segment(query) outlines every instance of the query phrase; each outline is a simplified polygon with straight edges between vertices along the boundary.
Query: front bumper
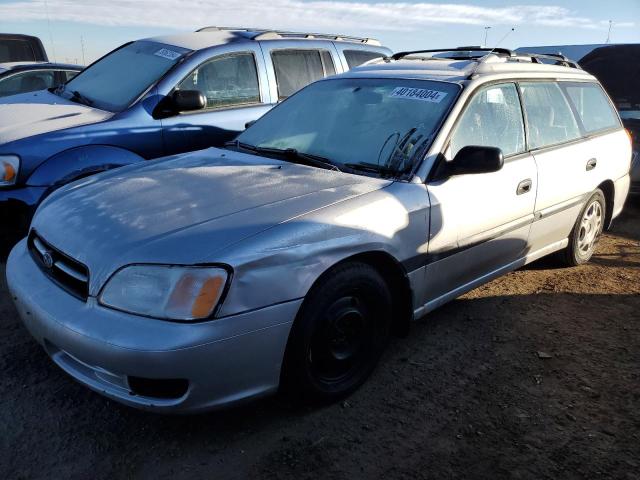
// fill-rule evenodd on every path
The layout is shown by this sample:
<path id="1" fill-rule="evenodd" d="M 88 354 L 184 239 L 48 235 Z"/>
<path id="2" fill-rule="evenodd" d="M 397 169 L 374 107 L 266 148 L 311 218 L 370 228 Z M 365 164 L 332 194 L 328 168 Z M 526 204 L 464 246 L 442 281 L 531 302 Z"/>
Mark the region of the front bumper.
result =
<path id="1" fill-rule="evenodd" d="M 11 252 L 6 268 L 9 290 L 26 327 L 56 364 L 81 383 L 97 392 L 127 405 L 154 411 L 184 413 L 216 408 L 275 392 L 278 388 L 283 357 L 291 325 L 302 301 L 296 300 L 236 315 L 200 323 L 177 323 L 141 317 L 101 307 L 92 296 L 84 303 L 53 284 L 37 266 L 26 249 L 26 241 L 22 240 Z M 178 398 L 165 398 L 133 394 L 128 381 L 131 376 L 149 379 L 184 379 L 188 381 L 187 392 Z"/>

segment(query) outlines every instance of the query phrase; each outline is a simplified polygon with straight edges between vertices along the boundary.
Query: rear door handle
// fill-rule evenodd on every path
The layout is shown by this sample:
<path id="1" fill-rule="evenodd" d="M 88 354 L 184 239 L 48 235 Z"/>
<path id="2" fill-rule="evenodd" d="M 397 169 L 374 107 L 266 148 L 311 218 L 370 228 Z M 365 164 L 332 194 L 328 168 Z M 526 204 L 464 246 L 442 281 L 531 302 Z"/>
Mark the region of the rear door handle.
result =
<path id="1" fill-rule="evenodd" d="M 597 159 L 596 158 L 592 158 L 586 162 L 586 170 L 588 171 L 592 170 L 596 167 L 597 163 Z"/>
<path id="2" fill-rule="evenodd" d="M 520 195 L 525 194 L 531 191 L 532 185 L 532 181 L 531 179 L 527 179 L 522 181 L 518 184 L 517 191 L 517 195 Z"/>

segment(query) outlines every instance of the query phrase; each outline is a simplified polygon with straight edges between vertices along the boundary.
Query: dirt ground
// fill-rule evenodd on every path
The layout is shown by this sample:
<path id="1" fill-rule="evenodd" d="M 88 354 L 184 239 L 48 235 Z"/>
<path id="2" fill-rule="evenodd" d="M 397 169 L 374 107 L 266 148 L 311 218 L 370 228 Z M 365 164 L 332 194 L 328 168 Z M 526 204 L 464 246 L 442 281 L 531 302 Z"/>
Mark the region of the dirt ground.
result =
<path id="1" fill-rule="evenodd" d="M 613 231 L 604 237 L 590 265 L 562 270 L 546 259 L 475 290 L 415 323 L 409 337 L 393 340 L 381 364 L 368 382 L 345 402 L 322 408 L 294 410 L 275 399 L 266 399 L 241 408 L 195 416 L 159 416 L 118 405 L 75 383 L 52 363 L 22 327 L 6 292 L 3 264 L 0 271 L 0 478 L 241 478 L 418 479 L 471 478 L 590 479 L 595 478 L 640 479 L 640 205 L 629 205 Z"/>

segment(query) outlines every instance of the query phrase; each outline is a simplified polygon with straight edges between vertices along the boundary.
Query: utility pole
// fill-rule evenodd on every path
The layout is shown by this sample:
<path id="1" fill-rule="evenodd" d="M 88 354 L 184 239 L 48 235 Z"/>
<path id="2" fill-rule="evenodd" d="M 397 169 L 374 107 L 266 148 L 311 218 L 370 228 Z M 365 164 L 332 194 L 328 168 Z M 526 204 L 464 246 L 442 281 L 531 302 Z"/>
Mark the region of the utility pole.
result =
<path id="1" fill-rule="evenodd" d="M 491 29 L 491 26 L 485 26 L 484 29 L 484 41 L 482 45 L 484 47 L 486 47 L 487 44 L 488 30 Z"/>
<path id="2" fill-rule="evenodd" d="M 610 43 L 610 39 L 612 27 L 613 23 L 612 20 L 609 20 L 609 27 L 607 37 L 605 43 L 608 44 Z"/>
<path id="3" fill-rule="evenodd" d="M 85 57 L 85 49 L 83 35 L 80 35 L 81 46 L 82 56 L 82 65 L 85 66 L 86 66 Z"/>

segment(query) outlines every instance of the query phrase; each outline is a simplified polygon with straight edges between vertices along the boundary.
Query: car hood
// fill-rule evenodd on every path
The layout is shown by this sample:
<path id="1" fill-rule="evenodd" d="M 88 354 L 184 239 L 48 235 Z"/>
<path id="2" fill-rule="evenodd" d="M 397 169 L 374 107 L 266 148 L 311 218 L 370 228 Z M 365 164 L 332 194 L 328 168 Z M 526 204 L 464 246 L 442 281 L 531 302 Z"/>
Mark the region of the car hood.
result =
<path id="1" fill-rule="evenodd" d="M 58 130 L 100 122 L 112 117 L 113 113 L 96 109 L 67 100 L 48 91 L 41 91 L 11 96 L 0 99 L 0 145 L 25 138 Z"/>
<path id="2" fill-rule="evenodd" d="M 86 265 L 91 275 L 90 291 L 94 294 L 113 271 L 124 265 L 135 263 L 195 264 L 220 261 L 216 253 L 248 237 L 316 209 L 382 188 L 392 182 L 385 180 L 309 167 L 225 150 L 211 149 L 115 170 L 70 185 L 53 194 L 38 211 L 31 226 L 51 245 Z"/>

